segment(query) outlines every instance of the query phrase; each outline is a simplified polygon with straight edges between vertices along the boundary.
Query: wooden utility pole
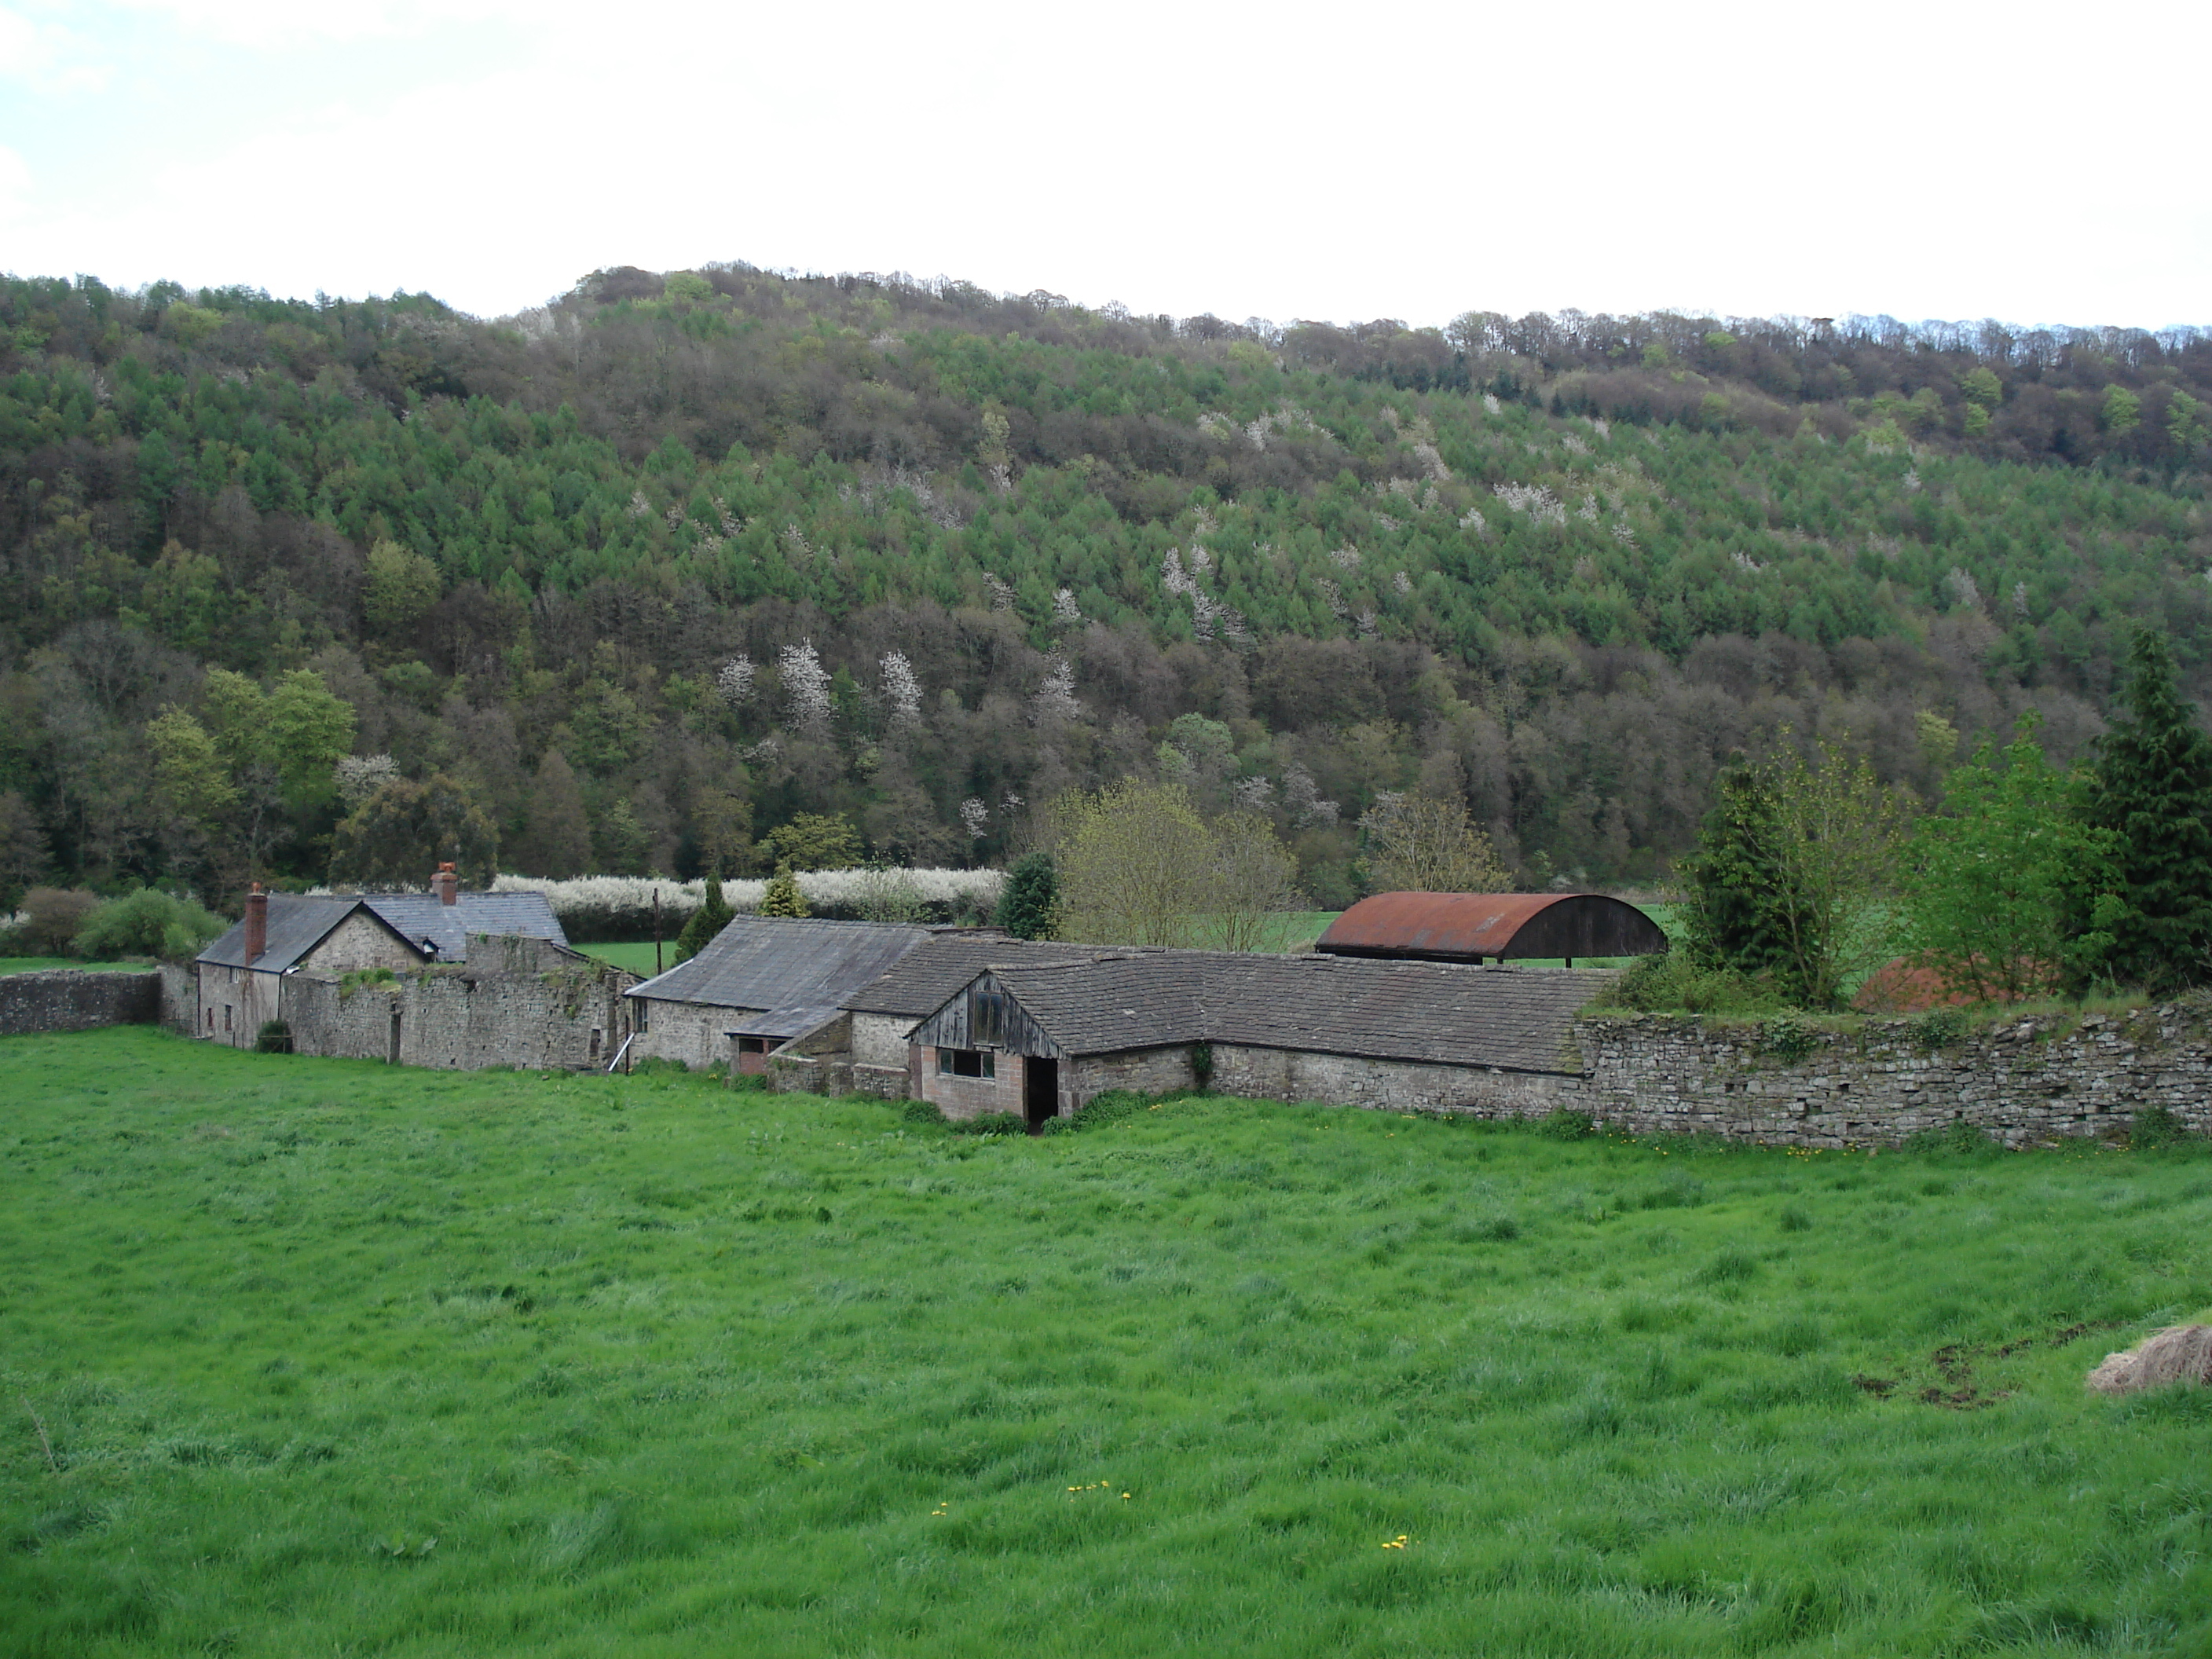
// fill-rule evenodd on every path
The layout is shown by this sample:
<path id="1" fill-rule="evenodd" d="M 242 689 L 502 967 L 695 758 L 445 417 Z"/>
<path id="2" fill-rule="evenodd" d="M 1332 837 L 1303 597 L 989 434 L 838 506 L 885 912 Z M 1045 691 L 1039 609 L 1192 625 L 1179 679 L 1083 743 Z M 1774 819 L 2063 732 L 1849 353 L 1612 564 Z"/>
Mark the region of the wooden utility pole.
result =
<path id="1" fill-rule="evenodd" d="M 657 886 L 653 889 L 653 900 L 655 951 L 655 971 L 656 978 L 662 971 L 662 925 L 660 896 Z"/>

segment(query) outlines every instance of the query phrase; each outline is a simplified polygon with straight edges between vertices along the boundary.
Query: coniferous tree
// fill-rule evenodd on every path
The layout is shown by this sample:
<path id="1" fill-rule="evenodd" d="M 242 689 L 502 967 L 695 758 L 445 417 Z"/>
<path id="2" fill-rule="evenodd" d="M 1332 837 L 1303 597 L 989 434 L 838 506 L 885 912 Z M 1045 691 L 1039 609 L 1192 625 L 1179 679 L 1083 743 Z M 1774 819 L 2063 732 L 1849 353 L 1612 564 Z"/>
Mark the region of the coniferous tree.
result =
<path id="1" fill-rule="evenodd" d="M 1684 917 L 1688 931 L 1687 948 L 1699 964 L 1754 975 L 1777 970 L 1789 960 L 1787 931 L 1780 916 L 1779 816 L 1767 781 L 1750 766 L 1739 762 L 1716 779 L 1716 801 L 1700 827 L 1697 851 L 1679 867 L 1686 885 Z"/>
<path id="2" fill-rule="evenodd" d="M 690 959 L 713 940 L 732 919 L 735 913 L 724 896 L 719 876 L 710 872 L 705 879 L 705 902 L 687 921 L 675 945 L 675 961 L 679 963 Z"/>
<path id="3" fill-rule="evenodd" d="M 1053 937 L 1058 895 L 1057 872 L 1051 853 L 1040 850 L 1024 856 L 1010 873 L 994 917 L 996 924 L 1018 939 L 1042 939 Z"/>
<path id="4" fill-rule="evenodd" d="M 763 916 L 789 918 L 805 918 L 812 915 L 787 864 L 781 866 L 763 893 L 757 914 Z"/>
<path id="5" fill-rule="evenodd" d="M 2124 713 L 2100 741 L 2078 810 L 2085 825 L 2108 832 L 2113 843 L 2109 866 L 2077 875 L 2069 904 L 2069 931 L 2077 936 L 2100 936 L 2105 978 L 2160 990 L 2206 978 L 2212 938 L 2212 742 L 2195 721 L 2195 710 L 2178 693 L 2172 654 L 2164 635 L 2147 628 L 2137 633 L 2130 647 Z"/>

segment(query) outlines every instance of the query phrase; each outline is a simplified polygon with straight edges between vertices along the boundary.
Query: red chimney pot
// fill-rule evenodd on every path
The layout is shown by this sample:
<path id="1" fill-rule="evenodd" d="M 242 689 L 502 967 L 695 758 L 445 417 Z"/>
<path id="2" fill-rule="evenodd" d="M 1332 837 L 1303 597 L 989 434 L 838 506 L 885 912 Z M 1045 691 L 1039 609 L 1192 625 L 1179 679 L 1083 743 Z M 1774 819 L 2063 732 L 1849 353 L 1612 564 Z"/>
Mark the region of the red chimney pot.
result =
<path id="1" fill-rule="evenodd" d="M 268 896 L 258 882 L 252 884 L 246 901 L 244 951 L 246 963 L 249 967 L 266 953 Z"/>
<path id="2" fill-rule="evenodd" d="M 440 864 L 433 878 L 433 887 L 439 896 L 443 905 L 453 906 L 458 903 L 458 878 L 455 864 L 449 862 Z"/>

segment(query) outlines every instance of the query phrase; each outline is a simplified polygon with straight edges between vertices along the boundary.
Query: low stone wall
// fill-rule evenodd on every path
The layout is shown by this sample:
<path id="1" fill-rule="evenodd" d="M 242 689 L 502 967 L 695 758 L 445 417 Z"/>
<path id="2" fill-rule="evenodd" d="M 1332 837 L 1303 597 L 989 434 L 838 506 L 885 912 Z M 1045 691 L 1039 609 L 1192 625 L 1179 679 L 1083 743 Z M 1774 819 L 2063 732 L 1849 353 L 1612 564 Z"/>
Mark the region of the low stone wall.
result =
<path id="1" fill-rule="evenodd" d="M 2138 1010 L 2124 1016 L 2027 1016 L 1954 1042 L 1929 1044 L 1926 1025 L 1902 1020 L 1870 1022 L 1853 1031 L 1802 1030 L 1807 1052 L 1795 1057 L 1775 1053 L 1774 1028 L 1716 1024 L 1689 1016 L 1589 1016 L 1576 1022 L 1576 1036 L 1588 1073 L 1562 1093 L 1561 1103 L 1632 1132 L 1703 1132 L 1748 1141 L 1824 1147 L 1894 1146 L 1914 1133 L 1962 1124 L 2010 1145 L 2124 1133 L 2138 1110 L 2160 1105 L 2197 1133 L 2212 1127 L 2212 1004 L 2190 1001 Z"/>
<path id="2" fill-rule="evenodd" d="M 154 970 L 99 972 L 62 969 L 0 976 L 0 1036 L 73 1031 L 118 1024 L 157 1023 L 161 1018 L 162 980 Z"/>

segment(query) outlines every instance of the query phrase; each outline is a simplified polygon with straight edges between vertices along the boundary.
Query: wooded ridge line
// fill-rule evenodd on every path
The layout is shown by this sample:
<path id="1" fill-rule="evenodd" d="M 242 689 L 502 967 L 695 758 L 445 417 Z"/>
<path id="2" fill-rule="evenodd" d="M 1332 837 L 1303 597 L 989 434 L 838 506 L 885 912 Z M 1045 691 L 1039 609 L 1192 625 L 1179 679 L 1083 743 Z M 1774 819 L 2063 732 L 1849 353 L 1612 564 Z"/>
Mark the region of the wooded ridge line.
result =
<path id="1" fill-rule="evenodd" d="M 733 264 L 663 275 L 619 267 L 520 317 L 482 322 L 421 295 L 302 303 L 243 289 L 116 291 L 88 278 L 0 280 L 0 897 L 36 881 L 180 881 L 227 896 L 247 872 L 325 876 L 362 801 L 401 784 L 410 824 L 454 824 L 525 875 L 764 871 L 778 831 L 805 815 L 848 824 L 856 855 L 914 866 L 998 862 L 1024 844 L 1035 805 L 1129 775 L 1179 782 L 1202 811 L 1243 807 L 1271 817 L 1321 908 L 1356 897 L 1364 877 L 1356 823 L 1391 790 L 1463 801 L 1524 884 L 1650 879 L 1688 848 L 1729 754 L 1828 736 L 1927 802 L 1965 748 L 2033 708 L 2052 759 L 2070 763 L 2100 729 L 2133 623 L 2166 630 L 2191 696 L 2205 689 L 2212 334 L 1792 319 L 1463 316 L 1443 329 L 1173 319 L 892 277 L 794 277 Z"/>

